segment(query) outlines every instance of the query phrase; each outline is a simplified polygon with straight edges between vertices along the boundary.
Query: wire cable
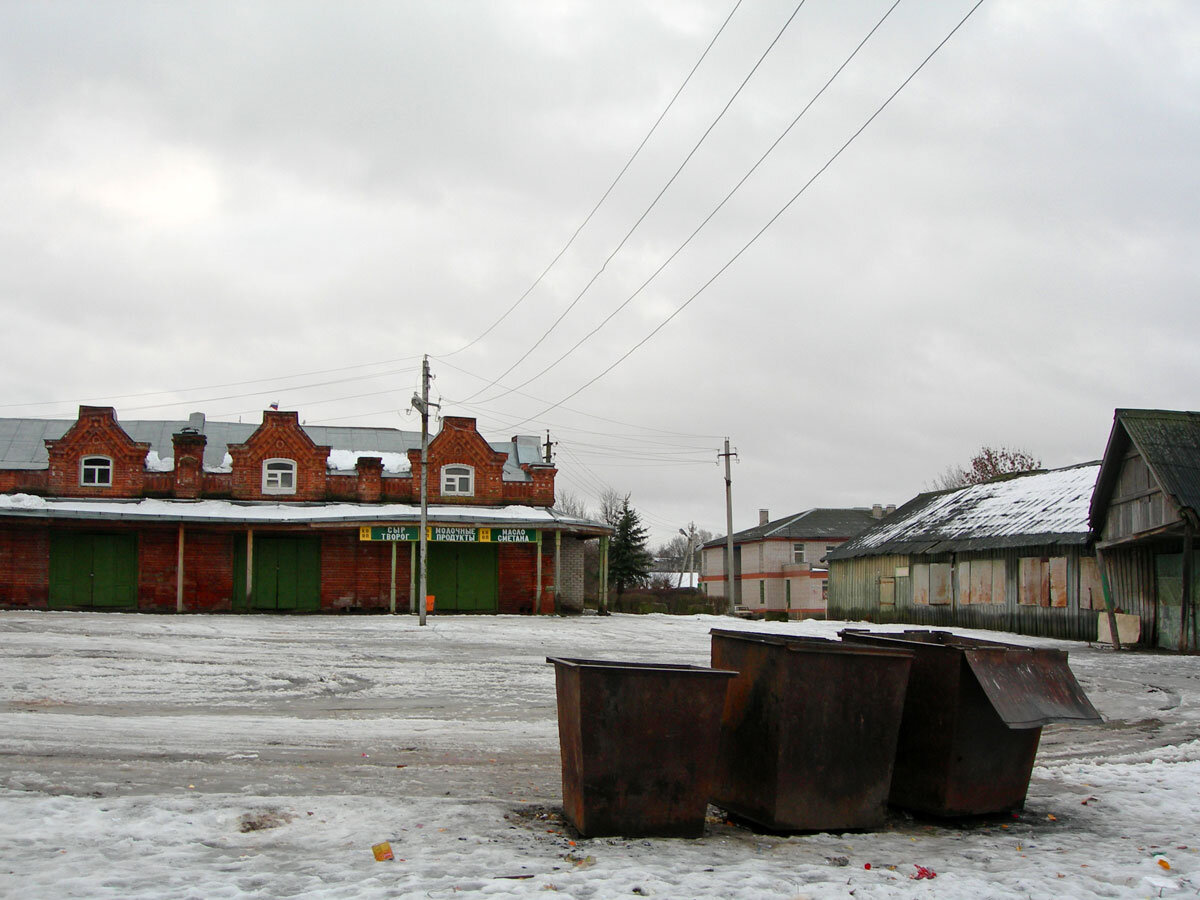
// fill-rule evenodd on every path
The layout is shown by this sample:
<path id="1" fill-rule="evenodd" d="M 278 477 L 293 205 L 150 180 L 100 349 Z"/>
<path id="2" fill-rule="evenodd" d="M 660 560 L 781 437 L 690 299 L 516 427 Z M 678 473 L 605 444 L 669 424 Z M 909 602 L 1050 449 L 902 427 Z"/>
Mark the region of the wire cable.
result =
<path id="1" fill-rule="evenodd" d="M 789 17 L 726 103 L 654 198 L 572 301 L 525 353 L 519 355 L 514 363 L 490 383 L 465 399 L 470 400 L 489 389 L 510 373 L 544 341 L 576 306 L 592 286 L 604 272 L 611 261 L 618 254 L 641 224 L 669 189 L 726 113 L 781 38 L 807 0 L 800 0 Z"/>
<path id="2" fill-rule="evenodd" d="M 699 58 L 653 124 L 615 178 L 568 240 L 533 282 L 502 315 L 477 337 L 460 348 L 444 355 L 453 356 L 463 352 L 478 343 L 504 321 L 528 296 L 541 282 L 571 246 L 615 188 L 646 145 L 727 26 L 743 0 L 737 1 Z"/>
<path id="3" fill-rule="evenodd" d="M 607 368 L 556 403 L 513 425 L 516 428 L 556 408 L 577 395 L 613 370 L 653 337 L 685 309 L 726 271 L 775 223 L 872 123 L 969 19 L 985 0 L 978 0 L 968 12 L 934 48 L 913 71 L 839 148 L 826 162 L 749 240 L 698 289 L 657 326 Z"/>
<path id="4" fill-rule="evenodd" d="M 647 288 L 655 280 L 710 222 L 772 153 L 856 56 L 859 52 L 890 16 L 902 0 L 895 0 L 869 32 L 757 160 L 688 236 L 635 291 L 593 328 L 550 364 L 514 388 L 480 401 L 484 403 L 492 402 L 529 385 L 552 370 L 601 330 Z"/>

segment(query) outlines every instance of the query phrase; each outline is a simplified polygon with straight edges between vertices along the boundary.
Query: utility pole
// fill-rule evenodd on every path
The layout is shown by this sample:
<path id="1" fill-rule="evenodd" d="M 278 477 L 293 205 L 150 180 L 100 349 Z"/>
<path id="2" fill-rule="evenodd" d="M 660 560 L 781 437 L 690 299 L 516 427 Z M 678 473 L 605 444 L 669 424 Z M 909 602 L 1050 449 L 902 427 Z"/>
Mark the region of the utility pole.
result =
<path id="1" fill-rule="evenodd" d="M 420 412 L 422 425 L 421 432 L 420 522 L 419 531 L 419 591 L 418 595 L 419 625 L 425 627 L 427 614 L 427 574 L 428 488 L 428 430 L 429 408 L 438 404 L 429 404 L 429 389 L 431 377 L 429 368 L 428 355 L 423 356 L 421 391 L 420 395 L 414 393 L 411 406 Z"/>
<path id="2" fill-rule="evenodd" d="M 544 460 L 546 464 L 553 464 L 553 458 L 552 451 L 557 442 L 551 442 L 549 430 L 547 428 L 546 436 L 546 440 L 543 446 L 544 450 Z"/>
<path id="3" fill-rule="evenodd" d="M 734 591 L 734 552 L 731 480 L 730 458 L 737 455 L 737 450 L 730 451 L 730 440 L 726 437 L 724 441 L 724 452 L 717 454 L 719 458 L 723 457 L 725 466 L 726 504 L 727 531 L 726 540 L 726 588 L 729 615 L 735 614 L 736 601 Z"/>

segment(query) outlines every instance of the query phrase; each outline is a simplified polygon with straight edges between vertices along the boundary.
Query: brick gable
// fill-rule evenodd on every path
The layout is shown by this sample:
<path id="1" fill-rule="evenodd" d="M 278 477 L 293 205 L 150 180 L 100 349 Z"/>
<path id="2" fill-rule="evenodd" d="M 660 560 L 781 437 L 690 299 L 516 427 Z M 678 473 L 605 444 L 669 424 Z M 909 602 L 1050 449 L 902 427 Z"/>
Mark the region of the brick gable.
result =
<path id="1" fill-rule="evenodd" d="M 428 496 L 431 503 L 473 505 L 501 503 L 505 498 L 505 488 L 502 477 L 506 454 L 493 449 L 476 430 L 476 420 L 472 418 L 448 416 L 443 418 L 441 431 L 430 442 L 428 450 L 429 466 Z M 474 492 L 472 496 L 442 496 L 442 468 L 448 465 L 465 465 L 474 469 Z M 410 451 L 409 455 L 412 462 L 414 485 L 419 497 L 420 461 L 419 451 Z"/>
<path id="2" fill-rule="evenodd" d="M 243 444 L 228 444 L 227 450 L 233 462 L 232 495 L 233 499 L 284 501 L 321 501 L 326 499 L 327 481 L 327 463 L 330 447 L 316 445 L 300 426 L 297 411 L 264 411 L 262 424 Z M 287 459 L 296 462 L 295 493 L 263 493 L 263 462 L 272 459 Z"/>
<path id="3" fill-rule="evenodd" d="M 112 407 L 81 406 L 77 420 L 61 438 L 45 440 L 49 460 L 48 473 L 48 491 L 53 495 L 67 497 L 113 497 L 128 498 L 141 496 L 145 478 L 145 460 L 151 444 L 135 442 L 117 423 L 115 411 Z M 81 462 L 87 456 L 104 456 L 112 461 L 111 486 L 85 485 L 81 484 Z"/>

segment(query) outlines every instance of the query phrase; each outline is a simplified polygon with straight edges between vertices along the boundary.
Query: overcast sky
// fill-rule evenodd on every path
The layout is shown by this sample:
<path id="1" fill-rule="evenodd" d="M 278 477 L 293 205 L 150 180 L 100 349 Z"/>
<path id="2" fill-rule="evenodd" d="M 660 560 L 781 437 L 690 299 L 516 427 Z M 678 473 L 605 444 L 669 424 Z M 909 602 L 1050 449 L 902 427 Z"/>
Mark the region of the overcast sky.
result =
<path id="1" fill-rule="evenodd" d="M 974 0 L 904 0 L 705 228 L 638 292 L 760 159 L 887 12 L 891 2 L 811 0 L 800 6 L 774 0 L 515 2 L 13 3 L 0 4 L 0 300 L 3 310 L 0 416 L 71 417 L 81 402 L 116 406 L 121 419 L 208 417 L 256 422 L 271 401 L 313 423 L 420 427 L 408 408 L 422 354 L 429 354 L 443 413 L 475 416 L 488 438 L 549 431 L 558 444 L 559 486 L 591 504 L 603 486 L 629 493 L 660 541 L 688 522 L 724 531 L 724 483 L 715 453 L 727 434 L 740 455 L 733 471 L 734 529 L 811 507 L 903 503 L 983 444 L 1015 444 L 1055 467 L 1100 457 L 1116 406 L 1196 409 L 1200 335 L 1198 210 L 1200 138 L 1200 4 L 987 0 L 863 132 L 850 140 L 972 8 Z M 520 299 L 568 242 L 654 125 L 733 9 L 711 50 L 603 204 L 536 288 Z M 605 371 L 686 303 L 655 336 L 563 405 L 548 409 Z M 699 141 L 699 147 L 640 225 L 633 227 Z"/>

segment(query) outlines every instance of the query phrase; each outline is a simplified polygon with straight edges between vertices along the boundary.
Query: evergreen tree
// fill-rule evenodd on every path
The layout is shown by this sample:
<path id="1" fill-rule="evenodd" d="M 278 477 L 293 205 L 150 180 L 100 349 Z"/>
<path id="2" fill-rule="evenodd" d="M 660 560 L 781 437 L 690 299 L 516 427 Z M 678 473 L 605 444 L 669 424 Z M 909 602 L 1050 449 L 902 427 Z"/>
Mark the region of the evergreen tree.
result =
<path id="1" fill-rule="evenodd" d="M 629 504 L 629 494 L 622 499 L 619 511 L 614 511 L 613 524 L 615 531 L 610 543 L 609 554 L 609 577 L 619 597 L 629 588 L 644 583 L 649 573 L 652 562 L 652 558 L 646 547 L 648 531 L 641 523 L 637 513 Z"/>

